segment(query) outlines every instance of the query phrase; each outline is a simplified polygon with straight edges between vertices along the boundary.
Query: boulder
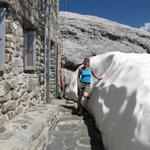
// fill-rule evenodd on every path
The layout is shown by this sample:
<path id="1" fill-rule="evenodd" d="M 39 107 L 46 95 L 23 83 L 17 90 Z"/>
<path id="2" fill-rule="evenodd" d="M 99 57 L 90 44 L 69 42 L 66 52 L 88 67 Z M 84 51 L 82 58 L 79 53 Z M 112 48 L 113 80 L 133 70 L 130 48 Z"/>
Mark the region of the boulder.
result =
<path id="1" fill-rule="evenodd" d="M 84 57 L 89 57 L 108 52 L 113 51 L 119 51 L 128 53 L 132 52 L 137 53 L 149 53 L 150 51 L 150 33 L 139 29 L 134 28 L 105 19 L 94 16 L 83 15 L 67 12 L 60 12 L 60 29 L 62 34 L 63 40 L 63 47 L 64 55 L 66 58 L 66 62 L 65 67 L 70 70 L 76 70 L 78 66 L 82 63 Z"/>

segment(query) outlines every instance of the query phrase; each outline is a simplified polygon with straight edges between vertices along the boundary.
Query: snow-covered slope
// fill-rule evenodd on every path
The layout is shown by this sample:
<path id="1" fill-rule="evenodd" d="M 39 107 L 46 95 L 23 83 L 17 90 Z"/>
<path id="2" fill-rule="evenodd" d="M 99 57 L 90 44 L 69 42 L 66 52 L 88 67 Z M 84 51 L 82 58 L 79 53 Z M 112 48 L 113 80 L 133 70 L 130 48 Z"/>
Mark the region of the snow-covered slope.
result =
<path id="1" fill-rule="evenodd" d="M 150 150 L 150 56 L 147 54 L 138 54 L 130 53 L 130 54 L 118 52 L 111 52 L 113 53 L 108 53 L 91 58 L 91 66 L 95 67 L 96 74 L 104 76 L 104 80 L 97 82 L 99 81 L 93 80 L 92 82 L 90 99 L 88 101 L 85 106 L 93 115 L 97 123 L 97 127 L 101 130 L 104 143 L 106 150 Z M 73 76 L 70 84 L 67 90 L 67 94 L 69 98 L 76 98 L 77 87 L 76 78 L 77 72 L 75 72 Z"/>

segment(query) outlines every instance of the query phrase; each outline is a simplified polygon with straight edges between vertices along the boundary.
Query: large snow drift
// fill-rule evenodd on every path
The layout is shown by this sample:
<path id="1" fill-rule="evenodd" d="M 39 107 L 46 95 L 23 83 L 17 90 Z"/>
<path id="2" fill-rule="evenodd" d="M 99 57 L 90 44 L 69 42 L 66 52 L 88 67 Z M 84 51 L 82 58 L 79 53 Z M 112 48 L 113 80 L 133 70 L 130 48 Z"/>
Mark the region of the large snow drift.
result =
<path id="1" fill-rule="evenodd" d="M 150 150 L 150 55 L 146 54 L 136 54 L 130 53 L 130 54 L 118 52 L 111 52 L 113 53 L 108 53 L 91 58 L 91 64 L 95 69 L 96 74 L 104 76 L 103 80 L 98 82 L 96 79 L 93 79 L 91 87 L 91 95 L 85 106 L 91 113 L 94 116 L 97 126 L 102 133 L 103 140 L 106 150 Z M 77 70 L 73 76 L 70 84 L 67 90 L 67 94 L 69 98 L 76 98 L 77 88 Z"/>

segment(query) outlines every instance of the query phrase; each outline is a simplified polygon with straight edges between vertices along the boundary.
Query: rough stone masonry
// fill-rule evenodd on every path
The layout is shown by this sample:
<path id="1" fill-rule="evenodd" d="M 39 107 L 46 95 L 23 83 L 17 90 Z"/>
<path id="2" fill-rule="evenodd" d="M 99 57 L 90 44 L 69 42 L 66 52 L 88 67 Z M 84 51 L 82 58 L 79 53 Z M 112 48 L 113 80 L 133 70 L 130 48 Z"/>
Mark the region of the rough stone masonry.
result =
<path id="1" fill-rule="evenodd" d="M 44 36 L 45 31 L 42 12 L 43 13 L 45 8 L 43 1 L 35 0 L 0 0 L 0 63 L 0 127 L 6 122 L 8 121 L 24 110 L 36 104 L 40 101 L 44 99 L 45 95 L 45 75 L 44 71 L 45 67 L 45 60 L 46 54 L 44 48 Z M 58 0 L 51 0 L 51 16 L 50 33 L 51 41 L 50 66 L 50 95 L 54 97 L 56 90 L 56 65 L 58 62 L 56 54 L 60 53 L 60 36 L 58 22 Z"/>

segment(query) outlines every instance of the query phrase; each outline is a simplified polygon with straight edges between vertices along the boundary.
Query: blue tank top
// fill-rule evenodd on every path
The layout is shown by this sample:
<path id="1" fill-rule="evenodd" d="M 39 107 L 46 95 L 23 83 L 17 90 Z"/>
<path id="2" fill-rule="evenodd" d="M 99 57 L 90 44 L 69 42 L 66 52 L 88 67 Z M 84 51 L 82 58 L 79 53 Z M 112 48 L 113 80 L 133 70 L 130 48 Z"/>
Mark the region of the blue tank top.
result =
<path id="1" fill-rule="evenodd" d="M 92 71 L 90 67 L 86 69 L 82 67 L 81 70 L 81 76 L 80 81 L 84 83 L 88 84 L 92 81 L 91 80 Z"/>

